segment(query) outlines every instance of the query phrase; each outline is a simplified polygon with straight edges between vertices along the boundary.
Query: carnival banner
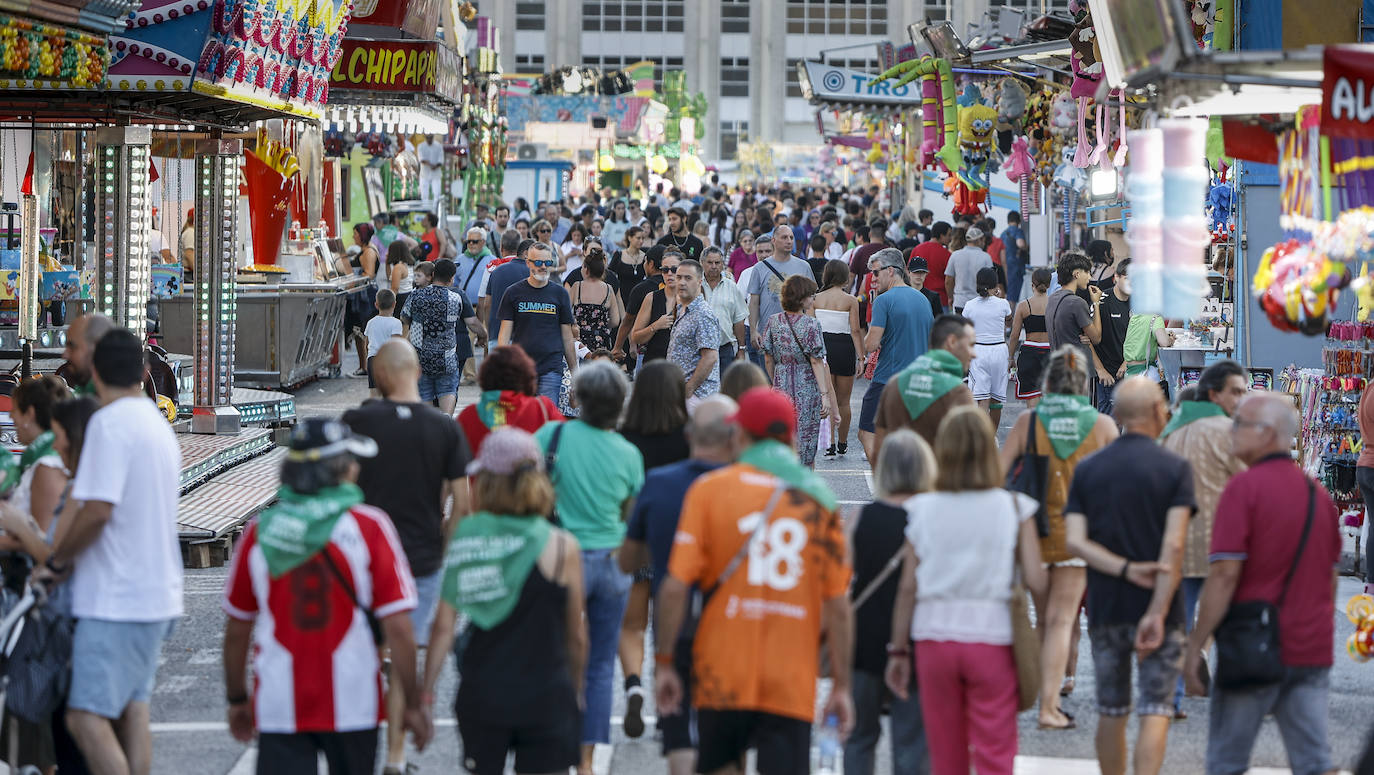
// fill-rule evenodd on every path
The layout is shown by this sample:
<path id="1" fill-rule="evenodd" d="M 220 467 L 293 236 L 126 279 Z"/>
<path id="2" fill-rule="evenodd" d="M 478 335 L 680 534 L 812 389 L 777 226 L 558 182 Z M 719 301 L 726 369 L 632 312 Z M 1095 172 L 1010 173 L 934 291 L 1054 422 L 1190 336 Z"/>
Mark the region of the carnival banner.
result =
<path id="1" fill-rule="evenodd" d="M 1324 48 L 1323 61 L 1324 72 L 1321 123 L 1321 134 L 1331 137 L 1362 138 L 1374 138 L 1374 53 L 1364 46 L 1328 46 Z"/>

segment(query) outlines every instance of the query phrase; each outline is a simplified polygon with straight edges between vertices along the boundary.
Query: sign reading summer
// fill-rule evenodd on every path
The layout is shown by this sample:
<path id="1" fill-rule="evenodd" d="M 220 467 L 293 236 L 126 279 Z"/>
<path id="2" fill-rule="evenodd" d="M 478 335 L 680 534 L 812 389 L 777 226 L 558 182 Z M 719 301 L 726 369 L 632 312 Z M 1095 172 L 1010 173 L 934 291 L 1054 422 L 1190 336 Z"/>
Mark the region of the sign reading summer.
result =
<path id="1" fill-rule="evenodd" d="M 917 105 L 921 103 L 920 80 L 896 87 L 893 80 L 879 81 L 876 74 L 861 72 L 819 62 L 805 61 L 798 64 L 799 74 L 804 96 L 810 101 L 847 102 L 866 104 L 884 104 Z"/>
<path id="2" fill-rule="evenodd" d="M 446 97 L 456 97 L 458 88 L 456 58 L 452 51 L 436 41 L 390 41 L 359 39 L 345 39 L 337 62 L 332 72 L 331 81 L 334 88 L 435 94 Z"/>
<path id="3" fill-rule="evenodd" d="M 1374 54 L 1365 47 L 1327 46 L 1323 52 L 1323 73 L 1321 129 L 1323 135 L 1352 138 L 1374 138 Z"/>

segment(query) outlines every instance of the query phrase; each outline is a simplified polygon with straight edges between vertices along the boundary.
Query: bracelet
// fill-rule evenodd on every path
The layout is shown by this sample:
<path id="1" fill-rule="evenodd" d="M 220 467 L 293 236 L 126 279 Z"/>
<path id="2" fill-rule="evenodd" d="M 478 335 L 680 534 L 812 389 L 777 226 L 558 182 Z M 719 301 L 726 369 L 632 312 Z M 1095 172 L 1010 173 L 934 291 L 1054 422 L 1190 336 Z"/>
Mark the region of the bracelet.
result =
<path id="1" fill-rule="evenodd" d="M 896 646 L 892 644 L 887 644 L 886 648 L 886 652 L 889 657 L 896 657 L 903 658 L 911 655 L 911 648 L 908 646 Z"/>
<path id="2" fill-rule="evenodd" d="M 1129 570 L 1130 562 L 1128 559 L 1124 564 L 1118 578 L 1125 579 Z"/>
<path id="3" fill-rule="evenodd" d="M 655 653 L 655 664 L 661 666 L 666 666 L 670 667 L 674 665 L 674 655 L 671 653 Z"/>
<path id="4" fill-rule="evenodd" d="M 226 696 L 226 703 L 231 706 L 240 705 L 248 703 L 249 699 L 248 694 L 242 694 L 238 695 Z"/>

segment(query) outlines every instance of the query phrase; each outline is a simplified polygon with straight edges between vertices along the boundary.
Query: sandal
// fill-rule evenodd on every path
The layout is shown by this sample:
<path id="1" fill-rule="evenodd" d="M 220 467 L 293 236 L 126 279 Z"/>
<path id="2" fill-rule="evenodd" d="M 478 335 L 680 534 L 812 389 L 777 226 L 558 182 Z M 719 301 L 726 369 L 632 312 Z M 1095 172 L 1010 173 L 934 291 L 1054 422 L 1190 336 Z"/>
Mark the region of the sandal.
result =
<path id="1" fill-rule="evenodd" d="M 1039 730 L 1057 731 L 1070 730 L 1077 728 L 1076 722 L 1068 714 L 1064 714 L 1068 720 L 1064 725 L 1054 725 L 1041 722 L 1036 725 Z"/>
<path id="2" fill-rule="evenodd" d="M 1068 697 L 1074 692 L 1075 686 L 1075 680 L 1073 676 L 1068 676 L 1063 681 L 1061 685 L 1060 694 L 1061 697 Z"/>

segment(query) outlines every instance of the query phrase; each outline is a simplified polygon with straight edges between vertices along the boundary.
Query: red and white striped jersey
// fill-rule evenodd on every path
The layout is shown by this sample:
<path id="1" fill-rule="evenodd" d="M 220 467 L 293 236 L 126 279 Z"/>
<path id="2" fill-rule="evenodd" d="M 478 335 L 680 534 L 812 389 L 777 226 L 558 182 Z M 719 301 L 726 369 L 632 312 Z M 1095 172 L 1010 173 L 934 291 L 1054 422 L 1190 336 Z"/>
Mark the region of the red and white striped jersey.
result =
<path id="1" fill-rule="evenodd" d="M 258 731 L 268 733 L 356 731 L 376 728 L 385 715 L 384 691 L 378 654 L 368 622 L 320 554 L 278 578 L 272 579 L 257 539 L 256 519 L 244 532 L 233 561 L 222 606 L 227 614 L 239 620 L 255 621 L 253 657 L 255 717 Z M 410 610 L 418 605 L 415 584 L 391 521 L 383 511 L 360 504 L 338 519 L 326 550 L 362 605 L 370 607 L 378 619 Z"/>

